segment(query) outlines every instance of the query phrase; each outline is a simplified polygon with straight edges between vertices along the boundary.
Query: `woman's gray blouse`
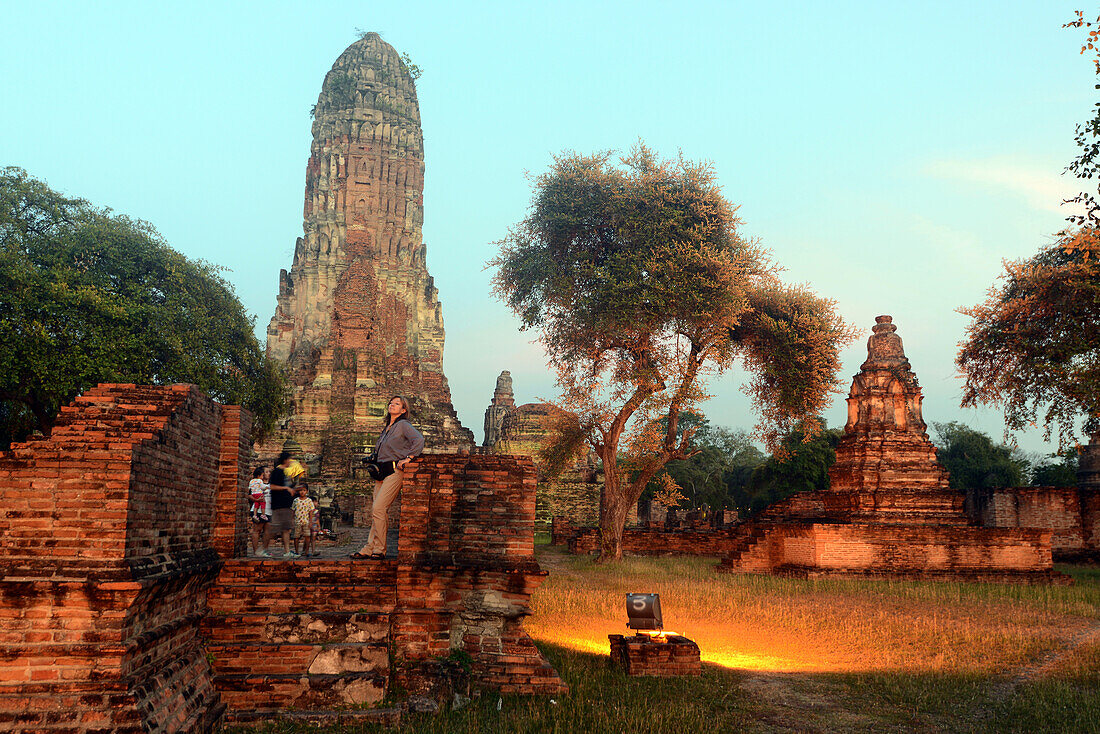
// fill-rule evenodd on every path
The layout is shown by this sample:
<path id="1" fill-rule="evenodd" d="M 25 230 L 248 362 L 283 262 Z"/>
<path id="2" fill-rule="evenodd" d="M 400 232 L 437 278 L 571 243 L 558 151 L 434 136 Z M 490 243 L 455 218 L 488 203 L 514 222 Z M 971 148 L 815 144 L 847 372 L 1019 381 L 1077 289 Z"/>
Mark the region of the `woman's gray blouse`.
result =
<path id="1" fill-rule="evenodd" d="M 384 430 L 377 443 L 375 452 L 377 461 L 399 461 L 409 457 L 418 456 L 424 448 L 425 440 L 421 433 L 415 429 L 409 421 L 404 419 L 399 419 Z"/>

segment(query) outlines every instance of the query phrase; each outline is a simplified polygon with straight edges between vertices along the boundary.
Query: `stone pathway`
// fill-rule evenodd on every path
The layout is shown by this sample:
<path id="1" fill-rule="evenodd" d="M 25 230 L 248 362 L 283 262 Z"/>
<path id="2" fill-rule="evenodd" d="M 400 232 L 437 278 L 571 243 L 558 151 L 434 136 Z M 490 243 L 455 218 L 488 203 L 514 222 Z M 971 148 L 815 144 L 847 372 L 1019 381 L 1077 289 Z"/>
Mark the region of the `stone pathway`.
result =
<path id="1" fill-rule="evenodd" d="M 323 541 L 317 544 L 317 555 L 309 558 L 304 557 L 300 560 L 323 560 L 346 559 L 352 553 L 359 550 L 366 543 L 369 533 L 369 528 L 354 527 L 341 524 L 337 529 L 338 541 L 334 544 L 330 541 Z M 398 532 L 396 528 L 390 528 L 388 534 L 387 557 L 396 557 L 397 539 Z M 281 540 L 276 538 L 271 541 L 269 551 L 271 559 L 281 559 L 283 554 Z M 251 547 L 250 539 L 247 557 L 252 558 L 256 557 Z"/>

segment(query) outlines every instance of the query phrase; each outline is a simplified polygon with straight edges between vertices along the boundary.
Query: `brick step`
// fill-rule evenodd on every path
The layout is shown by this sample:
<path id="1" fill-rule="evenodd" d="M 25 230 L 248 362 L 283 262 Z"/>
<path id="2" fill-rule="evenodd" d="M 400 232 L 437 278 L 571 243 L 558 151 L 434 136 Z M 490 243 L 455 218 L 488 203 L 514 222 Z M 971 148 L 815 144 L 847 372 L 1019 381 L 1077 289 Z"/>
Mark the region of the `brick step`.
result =
<path id="1" fill-rule="evenodd" d="M 306 644 L 359 643 L 383 641 L 388 638 L 390 626 L 390 615 L 386 613 L 335 612 L 324 611 L 313 613 L 274 614 L 253 613 L 239 614 L 216 614 L 205 617 L 202 623 L 202 634 L 209 642 L 221 645 L 284 641 Z"/>
<path id="2" fill-rule="evenodd" d="M 208 591 L 208 606 L 212 614 L 254 614 L 283 615 L 293 613 L 323 612 L 329 609 L 350 609 L 363 613 L 390 613 L 396 604 L 396 587 L 392 584 L 388 587 L 371 584 L 331 586 L 322 585 L 262 584 L 249 586 L 228 586 L 216 585 Z"/>
<path id="3" fill-rule="evenodd" d="M 396 577 L 397 561 L 393 559 L 375 560 L 354 560 L 350 559 L 320 560 L 304 559 L 296 560 L 245 558 L 226 559 L 223 569 L 219 575 L 218 584 L 222 586 L 252 586 L 260 584 L 345 585 L 394 585 Z"/>
<path id="4" fill-rule="evenodd" d="M 139 733 L 145 730 L 136 710 L 124 708 L 133 698 L 118 681 L 91 683 L 82 681 L 62 684 L 39 683 L 22 685 L 16 690 L 0 690 L 0 731 L 70 732 L 90 730 Z"/>
<path id="5" fill-rule="evenodd" d="M 389 671 L 385 673 L 350 673 L 343 675 L 304 675 L 300 673 L 281 675 L 215 675 L 214 684 L 231 712 L 252 711 L 261 708 L 290 708 L 310 711 L 376 704 L 382 701 L 386 694 Z"/>
<path id="6" fill-rule="evenodd" d="M 1073 577 L 1051 570 L 1028 571 L 1006 570 L 956 569 L 931 570 L 909 569 L 875 570 L 861 569 L 826 569 L 788 564 L 775 567 L 774 574 L 780 576 L 809 579 L 820 578 L 842 578 L 871 579 L 891 581 L 901 578 L 912 580 L 945 582 L 949 583 L 968 582 L 1067 585 L 1074 585 Z"/>
<path id="7" fill-rule="evenodd" d="M 477 677 L 479 682 L 506 694 L 513 693 L 544 695 L 568 694 L 568 687 L 560 678 L 555 670 L 547 662 L 540 665 L 523 666 L 513 665 L 488 665 L 480 669 Z"/>
<path id="8" fill-rule="evenodd" d="M 337 675 L 374 673 L 389 676 L 389 656 L 388 641 L 333 644 L 284 644 L 272 643 L 250 644 L 209 644 L 206 648 L 215 675 Z"/>

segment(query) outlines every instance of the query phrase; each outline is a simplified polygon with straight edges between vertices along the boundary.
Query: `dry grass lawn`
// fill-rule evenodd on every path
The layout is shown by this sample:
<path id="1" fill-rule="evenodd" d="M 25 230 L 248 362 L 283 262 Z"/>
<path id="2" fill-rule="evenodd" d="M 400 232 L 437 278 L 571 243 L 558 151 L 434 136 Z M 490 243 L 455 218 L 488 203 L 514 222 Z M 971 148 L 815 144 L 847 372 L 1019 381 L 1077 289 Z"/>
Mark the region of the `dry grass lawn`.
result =
<path id="1" fill-rule="evenodd" d="M 1070 568 L 1078 584 L 1069 587 L 850 580 L 799 580 L 715 573 L 713 558 L 631 558 L 607 567 L 540 545 L 538 557 L 551 574 L 535 596 L 526 627 L 570 687 L 569 695 L 556 700 L 540 697 L 501 697 L 489 691 L 460 710 L 403 718 L 401 732 L 511 732 L 592 734 L 716 732 L 1096 732 L 1100 734 L 1100 568 Z M 697 641 L 705 664 L 702 677 L 674 679 L 628 678 L 609 661 L 607 635 L 625 631 L 625 593 L 635 591 L 660 593 L 666 627 Z M 271 724 L 269 732 L 318 731 L 286 722 Z M 374 725 L 330 728 L 330 732 L 379 731 Z"/>

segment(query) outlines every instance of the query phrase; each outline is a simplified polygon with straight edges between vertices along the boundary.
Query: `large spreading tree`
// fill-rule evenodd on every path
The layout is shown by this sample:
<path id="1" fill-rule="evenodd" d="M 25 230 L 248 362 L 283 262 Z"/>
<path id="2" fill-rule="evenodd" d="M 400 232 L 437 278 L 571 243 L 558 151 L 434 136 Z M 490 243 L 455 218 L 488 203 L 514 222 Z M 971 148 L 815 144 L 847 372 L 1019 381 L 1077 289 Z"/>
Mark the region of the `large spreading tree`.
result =
<path id="1" fill-rule="evenodd" d="M 245 405 L 256 415 L 258 434 L 270 429 L 287 404 L 281 369 L 265 356 L 254 334 L 254 323 L 215 266 L 188 259 L 168 246 L 149 223 L 120 216 L 79 199 L 65 197 L 16 167 L 0 169 L 0 362 L 0 448 L 37 431 L 49 433 L 61 406 L 99 382 L 128 382 L 152 384 L 194 383 L 222 402 Z"/>
<path id="2" fill-rule="evenodd" d="M 804 287 L 783 285 L 765 250 L 739 235 L 735 209 L 722 195 L 710 164 L 661 160 L 642 144 L 620 159 L 610 153 L 561 155 L 536 182 L 530 214 L 501 241 L 494 279 L 495 292 L 521 317 L 523 328 L 537 328 L 563 393 L 558 403 L 568 418 L 560 432 L 595 451 L 603 462 L 605 481 L 600 506 L 600 559 L 620 559 L 622 531 L 630 511 L 649 482 L 670 461 L 693 456 L 692 430 L 679 430 L 679 416 L 706 398 L 705 378 L 721 373 L 739 358 L 753 375 L 749 391 L 762 415 L 759 435 L 772 445 L 800 418 L 818 414 L 837 387 L 838 351 L 851 335 L 829 300 L 820 298 Z"/>
<path id="3" fill-rule="evenodd" d="M 1100 202 L 1093 191 L 1084 191 L 1066 202 L 1080 205 L 1081 211 L 1068 217 L 1070 226 L 1056 235 L 1055 240 L 1031 258 L 1007 262 L 999 283 L 990 289 L 986 302 L 959 311 L 972 318 L 956 361 L 965 378 L 962 406 L 990 405 L 1003 406 L 1007 431 L 1017 431 L 1042 422 L 1047 439 L 1056 428 L 1061 449 L 1076 442 L 1076 425 L 1083 417 L 1085 432 L 1100 440 Z M 1081 152 L 1066 169 L 1092 188 L 1100 181 L 1100 103 L 1096 103 L 1092 119 L 1077 127 L 1075 139 Z M 1087 22 L 1079 11 L 1076 20 L 1066 25 L 1089 32 L 1081 51 L 1094 56 L 1096 71 L 1100 77 L 1100 20 Z"/>

